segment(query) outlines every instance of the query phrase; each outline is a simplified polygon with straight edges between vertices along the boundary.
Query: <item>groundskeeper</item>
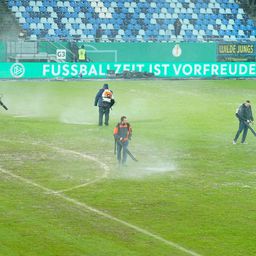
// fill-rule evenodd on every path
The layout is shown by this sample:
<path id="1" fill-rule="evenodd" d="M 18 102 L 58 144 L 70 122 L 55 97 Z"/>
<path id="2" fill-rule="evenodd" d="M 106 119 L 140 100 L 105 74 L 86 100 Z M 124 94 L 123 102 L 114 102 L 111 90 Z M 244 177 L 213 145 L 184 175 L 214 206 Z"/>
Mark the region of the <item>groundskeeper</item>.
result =
<path id="1" fill-rule="evenodd" d="M 6 110 L 8 110 L 7 106 L 3 103 L 1 98 L 3 97 L 1 95 L 0 100 L 0 106 L 1 106 Z"/>
<path id="2" fill-rule="evenodd" d="M 236 117 L 238 118 L 239 122 L 239 127 L 237 132 L 233 141 L 233 144 L 236 144 L 239 137 L 243 131 L 241 143 L 243 144 L 247 144 L 245 142 L 246 138 L 250 123 L 253 123 L 254 120 L 251 107 L 251 103 L 250 100 L 246 100 L 244 103 L 239 106 L 236 112 Z"/>
<path id="3" fill-rule="evenodd" d="M 129 124 L 126 116 L 122 116 L 120 121 L 116 126 L 114 129 L 115 147 L 115 148 L 117 151 L 117 158 L 119 165 L 126 165 L 128 146 L 130 138 L 131 140 L 132 133 L 132 129 L 130 124 Z"/>
<path id="4" fill-rule="evenodd" d="M 102 88 L 100 89 L 96 95 L 94 105 L 99 107 L 99 123 L 98 121 L 99 126 L 102 126 L 103 122 L 103 117 L 105 116 L 104 124 L 107 126 L 109 125 L 109 115 L 111 107 L 115 104 L 115 102 L 113 92 L 114 91 L 110 90 L 108 84 L 104 84 Z"/>

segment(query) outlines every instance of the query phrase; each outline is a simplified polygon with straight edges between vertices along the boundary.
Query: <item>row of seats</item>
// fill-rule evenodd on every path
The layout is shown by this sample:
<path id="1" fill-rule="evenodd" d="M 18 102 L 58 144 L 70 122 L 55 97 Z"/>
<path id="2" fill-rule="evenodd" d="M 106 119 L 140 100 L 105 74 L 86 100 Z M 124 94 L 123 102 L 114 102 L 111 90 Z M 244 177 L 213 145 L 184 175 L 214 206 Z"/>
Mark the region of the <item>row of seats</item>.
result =
<path id="1" fill-rule="evenodd" d="M 249 24 L 245 25 L 241 24 L 232 24 L 230 23 L 226 25 L 224 24 L 212 24 L 207 22 L 205 23 L 199 23 L 194 25 L 190 24 L 182 24 L 181 29 L 181 33 L 187 30 L 193 30 L 197 31 L 202 30 L 206 31 L 207 30 L 214 30 L 225 31 L 232 30 L 236 31 L 238 30 L 254 32 L 254 26 Z M 174 24 L 163 24 L 161 25 L 157 24 L 153 25 L 154 23 L 147 26 L 147 29 L 145 30 L 143 25 L 137 24 L 136 25 L 130 24 L 127 25 L 126 29 L 135 30 L 140 34 L 144 33 L 148 30 L 156 30 L 162 31 L 160 30 L 169 31 L 174 31 Z M 42 29 L 57 29 L 60 27 L 55 23 L 28 23 L 21 21 L 23 29 L 30 29 L 32 30 L 37 29 L 41 30 Z M 72 30 L 70 29 L 81 30 L 87 32 L 86 30 L 92 30 L 96 31 L 91 23 L 84 24 L 84 23 L 78 24 L 80 23 L 67 23 L 62 24 L 61 29 Z M 122 25 L 109 23 L 110 24 L 101 24 L 102 33 L 108 33 L 112 30 L 118 30 L 118 33 L 122 33 L 119 31 L 124 31 Z"/>
<path id="2" fill-rule="evenodd" d="M 67 1 L 55 0 L 29 1 L 31 0 L 9 0 L 8 5 L 10 9 L 16 17 L 22 28 L 30 35 L 35 38 L 40 38 L 50 40 L 79 38 L 92 41 L 99 37 L 104 41 L 110 41 L 114 40 L 123 41 L 145 41 L 149 40 L 156 41 L 168 41 L 176 39 L 187 41 L 206 40 L 218 40 L 221 36 L 228 40 L 255 40 L 255 26 L 253 21 L 248 17 L 240 6 L 232 0 L 165 0 L 161 1 L 153 0 L 121 0 L 117 1 L 111 0 L 84 0 L 80 1 L 74 0 Z M 180 33 L 175 34 L 175 30 L 174 23 L 177 18 L 182 22 Z"/>
<path id="3" fill-rule="evenodd" d="M 225 7 L 225 8 L 214 6 L 215 7 L 190 5 L 186 8 L 178 5 L 172 4 L 163 6 L 153 5 L 143 5 L 131 6 L 133 5 L 127 7 L 127 5 L 112 4 L 108 7 L 95 4 L 91 4 L 91 7 L 95 9 L 96 12 L 107 12 L 114 13 L 116 8 L 121 8 L 125 12 L 133 13 L 140 9 L 147 9 L 151 12 L 174 13 L 172 12 L 194 13 L 192 12 L 201 13 L 214 13 L 215 9 L 226 10 L 227 13 L 231 13 L 237 11 L 235 10 L 240 10 L 237 4 L 232 6 Z M 27 11 L 30 12 L 52 12 L 58 8 L 61 12 L 68 12 L 72 13 L 75 12 L 77 13 L 81 11 L 82 7 L 78 6 L 74 7 L 68 6 L 70 7 L 55 7 L 47 6 L 49 7 L 43 6 L 12 6 L 11 9 L 14 12 L 20 11 L 21 12 Z M 117 2 L 112 2 L 115 3 Z"/>

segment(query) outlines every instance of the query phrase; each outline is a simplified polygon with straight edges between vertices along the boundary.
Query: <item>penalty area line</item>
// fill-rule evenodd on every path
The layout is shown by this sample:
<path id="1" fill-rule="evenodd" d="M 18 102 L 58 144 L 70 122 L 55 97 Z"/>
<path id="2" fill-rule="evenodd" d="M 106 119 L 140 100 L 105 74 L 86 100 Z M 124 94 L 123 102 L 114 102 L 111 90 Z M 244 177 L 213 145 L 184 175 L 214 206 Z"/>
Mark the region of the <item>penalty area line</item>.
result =
<path id="1" fill-rule="evenodd" d="M 76 189 L 88 186 L 108 177 L 110 169 L 109 168 L 106 164 L 102 162 L 95 157 L 82 153 L 72 150 L 62 148 L 45 144 L 46 145 L 51 148 L 56 150 L 60 153 L 66 153 L 76 155 L 82 158 L 93 161 L 99 164 L 100 166 L 104 171 L 104 172 L 101 176 L 94 179 L 85 183 L 65 189 L 61 190 L 54 191 L 55 194 L 65 192 L 71 191 Z"/>
<path id="2" fill-rule="evenodd" d="M 72 188 L 69 188 L 61 190 L 57 190 L 52 193 L 58 194 L 56 193 L 60 193 L 72 191 L 76 189 L 82 188 L 90 185 L 96 183 L 106 177 L 104 176 L 105 177 L 101 176 L 103 177 L 99 177 L 95 179 L 79 185 L 71 187 Z"/>
<path id="3" fill-rule="evenodd" d="M 36 145 L 43 145 L 55 150 L 63 154 L 72 154 L 84 159 L 86 159 L 94 162 L 98 164 L 104 171 L 104 172 L 101 176 L 91 180 L 85 183 L 80 184 L 69 188 L 54 191 L 54 194 L 71 191 L 76 189 L 88 186 L 98 182 L 108 177 L 110 169 L 109 166 L 97 159 L 96 157 L 88 155 L 89 154 L 82 153 L 72 150 L 62 148 L 50 145 L 50 144 L 45 143 L 21 141 L 18 141 L 18 143 Z M 0 141 L 2 141 L 11 143 L 14 141 L 12 140 L 4 139 L 0 139 Z M 53 192 L 48 192 L 48 194 L 52 193 Z"/>
<path id="4" fill-rule="evenodd" d="M 97 215 L 105 217 L 105 218 L 110 220 L 121 224 L 147 236 L 155 239 L 156 240 L 160 241 L 172 247 L 189 255 L 196 256 L 201 256 L 201 255 L 180 245 L 169 240 L 167 240 L 158 235 L 139 227 L 135 225 L 120 219 L 113 216 L 97 209 L 90 206 L 77 200 L 60 193 L 55 193 L 58 192 L 48 188 L 34 182 L 30 180 L 15 174 L 7 170 L 0 167 L 0 172 L 7 175 L 12 177 L 24 183 L 28 184 L 32 186 L 40 189 L 44 191 L 45 192 L 49 193 L 53 196 L 60 198 L 77 206 L 88 211 L 90 211 L 97 214 Z"/>

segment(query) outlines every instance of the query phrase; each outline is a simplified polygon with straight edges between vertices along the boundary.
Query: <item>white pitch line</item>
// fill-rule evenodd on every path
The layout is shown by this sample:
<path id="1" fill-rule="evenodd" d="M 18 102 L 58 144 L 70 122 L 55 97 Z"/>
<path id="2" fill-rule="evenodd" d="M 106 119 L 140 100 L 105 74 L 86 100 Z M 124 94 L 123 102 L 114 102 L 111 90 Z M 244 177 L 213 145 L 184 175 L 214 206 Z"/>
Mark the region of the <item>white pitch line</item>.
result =
<path id="1" fill-rule="evenodd" d="M 104 178 L 103 176 L 98 178 L 97 178 L 88 182 L 82 184 L 69 188 L 61 190 L 58 190 L 53 193 L 61 193 L 70 191 L 84 187 L 88 186 L 89 185 L 93 184 L 103 179 Z"/>
<path id="2" fill-rule="evenodd" d="M 90 206 L 77 200 L 60 193 L 55 193 L 58 192 L 48 188 L 47 188 L 34 182 L 30 180 L 17 175 L 7 170 L 0 167 L 0 172 L 1 172 L 25 183 L 33 186 L 39 188 L 44 191 L 71 203 L 89 211 L 93 212 L 110 220 L 114 221 L 132 229 L 149 237 L 153 238 L 181 251 L 193 256 L 201 256 L 201 255 L 180 245 L 169 240 L 167 240 L 158 235 L 157 235 L 137 226 L 106 213 Z"/>
<path id="3" fill-rule="evenodd" d="M 48 145 L 49 144 L 44 144 L 51 148 L 56 150 L 61 153 L 67 153 L 75 155 L 79 155 L 78 156 L 83 158 L 88 159 L 95 162 L 99 164 L 100 166 L 104 171 L 103 175 L 102 176 L 90 181 L 73 187 L 61 190 L 58 190 L 53 193 L 60 193 L 70 191 L 93 184 L 107 177 L 109 173 L 109 169 L 110 170 L 108 166 L 99 160 L 95 157 L 85 154 L 71 150 L 66 149 Z"/>
<path id="4" fill-rule="evenodd" d="M 99 164 L 100 166 L 104 171 L 104 173 L 99 177 L 85 183 L 65 189 L 61 190 L 55 191 L 55 193 L 58 193 L 70 191 L 80 188 L 85 187 L 89 185 L 93 184 L 105 178 L 109 175 L 109 172 L 110 170 L 108 166 L 96 158 L 97 157 L 90 156 L 86 154 L 67 149 L 61 148 L 44 143 L 31 142 L 23 141 L 14 141 L 17 142 L 25 144 L 40 145 L 44 144 L 43 145 L 51 148 L 56 150 L 60 153 L 67 153 L 77 155 L 82 158 L 90 160 L 95 162 Z M 12 143 L 13 141 L 12 140 L 4 139 L 0 139 L 1 141 L 10 142 Z"/>
<path id="5" fill-rule="evenodd" d="M 34 116 L 31 115 L 16 115 L 12 117 L 16 118 L 29 118 Z"/>

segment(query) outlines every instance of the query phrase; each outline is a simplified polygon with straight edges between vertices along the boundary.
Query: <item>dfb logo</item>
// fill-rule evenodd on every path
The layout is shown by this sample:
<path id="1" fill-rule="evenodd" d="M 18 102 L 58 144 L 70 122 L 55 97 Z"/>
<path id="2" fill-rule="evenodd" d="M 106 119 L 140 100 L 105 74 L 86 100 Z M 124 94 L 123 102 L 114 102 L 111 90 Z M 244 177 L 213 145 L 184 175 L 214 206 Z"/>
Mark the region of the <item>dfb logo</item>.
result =
<path id="1" fill-rule="evenodd" d="M 12 77 L 16 78 L 20 78 L 23 77 L 24 73 L 25 75 L 25 66 L 24 68 L 23 64 L 19 63 L 16 63 L 12 65 L 10 69 L 10 74 L 11 72 Z"/>

